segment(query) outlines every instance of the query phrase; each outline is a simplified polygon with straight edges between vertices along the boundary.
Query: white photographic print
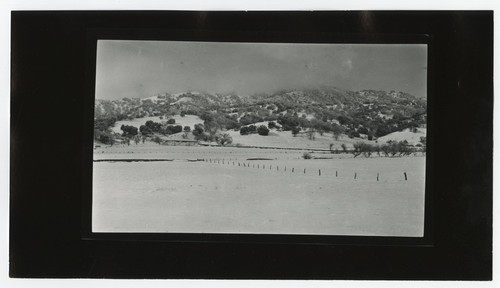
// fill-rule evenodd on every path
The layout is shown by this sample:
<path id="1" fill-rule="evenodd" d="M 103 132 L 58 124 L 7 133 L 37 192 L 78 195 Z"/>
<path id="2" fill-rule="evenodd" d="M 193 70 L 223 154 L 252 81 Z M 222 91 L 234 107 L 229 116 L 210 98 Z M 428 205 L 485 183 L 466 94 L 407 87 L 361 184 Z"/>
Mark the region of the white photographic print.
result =
<path id="1" fill-rule="evenodd" d="M 94 128 L 94 148 L 92 210 L 92 232 L 170 233 L 283 234 L 422 237 L 424 232 L 427 107 L 427 44 L 325 44 L 269 43 L 191 42 L 123 40 L 99 40 L 97 47 Z"/>

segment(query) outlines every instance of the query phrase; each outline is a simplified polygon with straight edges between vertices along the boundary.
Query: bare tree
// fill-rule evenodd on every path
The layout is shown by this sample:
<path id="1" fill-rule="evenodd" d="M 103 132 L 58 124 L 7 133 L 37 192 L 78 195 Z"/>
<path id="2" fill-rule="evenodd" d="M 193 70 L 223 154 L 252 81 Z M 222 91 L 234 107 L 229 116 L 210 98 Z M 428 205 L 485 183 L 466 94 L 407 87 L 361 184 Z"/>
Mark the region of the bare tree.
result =
<path id="1" fill-rule="evenodd" d="M 347 147 L 345 143 L 343 143 L 342 142 L 341 147 L 344 153 L 345 153 L 349 152 L 347 151 Z"/>
<path id="2" fill-rule="evenodd" d="M 311 128 L 308 129 L 306 133 L 307 133 L 309 140 L 315 140 L 315 137 L 316 133 L 315 129 L 311 127 Z"/>
<path id="3" fill-rule="evenodd" d="M 217 141 L 220 145 L 225 146 L 227 144 L 231 144 L 233 140 L 231 136 L 227 133 L 225 133 L 221 135 L 217 135 L 216 138 Z"/>

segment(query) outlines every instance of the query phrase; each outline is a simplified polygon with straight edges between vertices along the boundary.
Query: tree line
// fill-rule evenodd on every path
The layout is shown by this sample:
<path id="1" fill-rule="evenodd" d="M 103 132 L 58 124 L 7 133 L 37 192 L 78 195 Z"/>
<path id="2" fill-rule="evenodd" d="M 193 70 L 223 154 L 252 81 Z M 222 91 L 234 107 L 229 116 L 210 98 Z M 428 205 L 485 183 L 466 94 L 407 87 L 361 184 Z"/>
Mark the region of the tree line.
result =
<path id="1" fill-rule="evenodd" d="M 391 140 L 386 143 L 380 145 L 363 142 L 357 142 L 353 144 L 353 148 L 349 149 L 345 143 L 341 144 L 342 151 L 336 150 L 338 149 L 333 150 L 333 144 L 330 144 L 330 153 L 352 153 L 355 158 L 362 155 L 368 158 L 372 155 L 377 154 L 378 156 L 393 157 L 397 157 L 408 156 L 414 153 L 419 152 L 426 152 L 426 137 L 420 137 L 420 143 L 414 146 L 410 144 L 407 140 L 401 141 L 395 141 Z"/>

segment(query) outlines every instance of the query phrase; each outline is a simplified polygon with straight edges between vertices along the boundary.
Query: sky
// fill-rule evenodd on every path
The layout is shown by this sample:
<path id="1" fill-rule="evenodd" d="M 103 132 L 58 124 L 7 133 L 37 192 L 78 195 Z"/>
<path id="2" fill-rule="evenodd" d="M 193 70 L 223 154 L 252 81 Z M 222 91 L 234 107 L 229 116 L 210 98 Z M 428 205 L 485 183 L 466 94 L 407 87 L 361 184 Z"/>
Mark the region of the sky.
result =
<path id="1" fill-rule="evenodd" d="M 406 92 L 418 97 L 426 97 L 427 83 L 427 46 L 423 44 L 312 44 L 189 42 L 155 41 L 99 40 L 97 48 L 96 79 L 96 98 L 111 100 L 126 98 L 141 98 L 168 93 L 172 94 L 190 91 L 217 93 L 235 92 L 241 95 L 250 95 L 256 93 L 270 93 L 280 90 L 315 88 L 325 86 L 331 86 L 354 91 L 366 89 Z"/>

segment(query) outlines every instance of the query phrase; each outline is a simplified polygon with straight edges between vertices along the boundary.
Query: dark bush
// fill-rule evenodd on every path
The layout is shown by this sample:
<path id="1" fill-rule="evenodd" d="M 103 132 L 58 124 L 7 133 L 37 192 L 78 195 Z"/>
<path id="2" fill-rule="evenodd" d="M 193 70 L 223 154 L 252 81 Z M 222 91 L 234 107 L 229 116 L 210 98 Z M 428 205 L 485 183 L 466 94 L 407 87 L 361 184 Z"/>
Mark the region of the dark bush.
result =
<path id="1" fill-rule="evenodd" d="M 353 130 L 352 130 L 348 133 L 348 137 L 351 138 L 357 137 L 358 139 L 360 136 L 360 135 L 357 131 Z"/>
<path id="2" fill-rule="evenodd" d="M 286 115 L 278 117 L 278 123 L 282 126 L 284 131 L 292 130 L 293 127 L 299 126 L 300 123 L 298 117 L 296 116 L 292 116 L 288 114 L 286 114 Z"/>
<path id="3" fill-rule="evenodd" d="M 300 131 L 300 127 L 292 127 L 291 131 L 293 136 L 295 137 Z"/>
<path id="4" fill-rule="evenodd" d="M 94 123 L 94 128 L 101 131 L 105 131 L 110 127 L 112 127 L 115 123 L 117 118 L 111 117 L 108 118 L 100 118 L 95 120 Z"/>
<path id="5" fill-rule="evenodd" d="M 193 132 L 192 132 L 195 137 L 197 137 L 203 133 L 204 131 L 204 126 L 201 124 L 196 124 L 195 123 L 194 128 Z"/>
<path id="6" fill-rule="evenodd" d="M 269 129 L 264 125 L 262 125 L 258 127 L 257 131 L 259 135 L 263 136 L 267 136 L 269 133 Z"/>
<path id="7" fill-rule="evenodd" d="M 150 120 L 146 122 L 145 125 L 147 127 L 153 132 L 160 132 L 160 131 L 162 127 L 161 123 L 155 122 Z"/>
<path id="8" fill-rule="evenodd" d="M 144 135 L 147 136 L 152 134 L 153 132 L 150 127 L 149 127 L 145 125 L 141 125 L 139 129 L 139 130 L 143 136 Z"/>
<path id="9" fill-rule="evenodd" d="M 306 152 L 304 152 L 302 156 L 304 159 L 312 159 L 312 155 L 310 153 Z"/>
<path id="10" fill-rule="evenodd" d="M 241 127 L 240 130 L 240 135 L 248 135 L 250 133 L 248 127 L 244 126 L 245 127 Z"/>
<path id="11" fill-rule="evenodd" d="M 121 127 L 122 132 L 123 130 L 122 136 L 128 137 L 130 136 L 134 136 L 138 134 L 138 128 L 133 126 L 123 125 Z"/>
<path id="12" fill-rule="evenodd" d="M 239 122 L 243 125 L 247 125 L 255 123 L 264 121 L 265 120 L 261 117 L 257 115 L 253 114 L 246 114 L 246 115 L 240 118 Z"/>
<path id="13" fill-rule="evenodd" d="M 349 117 L 343 116 L 339 116 L 337 119 L 341 125 L 345 125 L 351 123 L 352 121 L 353 120 Z"/>
<path id="14" fill-rule="evenodd" d="M 114 137 L 110 134 L 106 133 L 101 133 L 99 137 L 99 141 L 104 144 L 106 144 L 113 145 L 114 141 Z"/>
<path id="15" fill-rule="evenodd" d="M 167 135 L 175 134 L 183 131 L 183 127 L 180 125 L 172 126 L 174 125 L 169 125 L 161 131 L 162 134 Z"/>
<path id="16" fill-rule="evenodd" d="M 363 134 L 367 134 L 369 133 L 368 129 L 364 127 L 361 127 L 357 129 L 357 132 Z"/>
<path id="17" fill-rule="evenodd" d="M 228 130 L 238 130 L 242 126 L 239 122 L 229 119 L 226 120 L 225 128 Z"/>

